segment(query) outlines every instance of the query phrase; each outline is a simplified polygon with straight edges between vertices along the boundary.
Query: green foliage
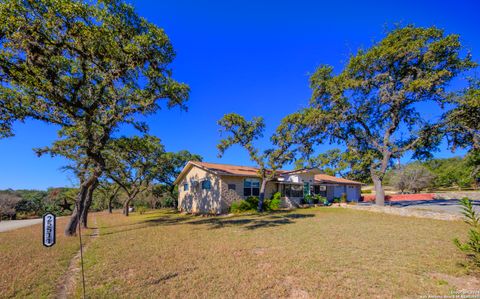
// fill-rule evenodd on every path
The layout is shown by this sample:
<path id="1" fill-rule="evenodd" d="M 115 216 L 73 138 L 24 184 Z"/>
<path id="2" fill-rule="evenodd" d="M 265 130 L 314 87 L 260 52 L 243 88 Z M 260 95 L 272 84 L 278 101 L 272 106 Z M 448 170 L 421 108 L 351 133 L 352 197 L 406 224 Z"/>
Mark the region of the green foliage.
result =
<path id="1" fill-rule="evenodd" d="M 127 138 L 123 137 L 116 139 L 112 139 L 107 148 L 108 149 L 105 153 L 106 161 L 106 175 L 123 189 L 127 195 L 127 204 L 137 196 L 147 190 L 157 174 L 162 164 L 160 162 L 164 153 L 164 148 L 157 137 L 147 135 L 142 137 L 135 136 Z"/>
<path id="2" fill-rule="evenodd" d="M 340 198 L 340 202 L 342 203 L 346 203 L 347 201 L 347 197 L 346 193 L 342 193 Z"/>
<path id="3" fill-rule="evenodd" d="M 271 180 L 275 177 L 276 171 L 286 163 L 293 159 L 293 152 L 288 150 L 289 144 L 284 142 L 279 144 L 278 140 L 282 137 L 272 136 L 272 141 L 278 146 L 266 150 L 261 153 L 258 148 L 255 147 L 253 143 L 257 140 L 262 137 L 265 126 L 263 118 L 257 117 L 250 121 L 248 121 L 241 115 L 235 113 L 231 113 L 223 116 L 218 122 L 221 128 L 221 133 L 228 135 L 221 140 L 217 146 L 220 158 L 227 149 L 234 145 L 239 145 L 247 150 L 251 160 L 256 164 L 259 169 L 258 175 L 262 182 L 260 190 L 260 196 L 263 197 L 265 192 L 265 183 Z M 256 210 L 262 211 L 263 207 L 259 204 Z"/>
<path id="4" fill-rule="evenodd" d="M 171 206 L 175 206 L 178 195 L 178 191 L 174 183 L 175 179 L 177 178 L 184 167 L 189 161 L 202 161 L 203 158 L 199 155 L 191 153 L 185 150 L 177 152 L 165 152 L 157 163 L 157 167 L 154 173 L 154 179 L 157 184 L 153 190 L 153 195 L 162 200 L 162 205 Z"/>
<path id="5" fill-rule="evenodd" d="M 253 205 L 245 200 L 243 200 L 233 201 L 230 207 L 230 212 L 232 213 L 251 212 L 256 211 L 257 206 L 255 205 Z"/>
<path id="6" fill-rule="evenodd" d="M 136 206 L 135 208 L 136 212 L 137 212 L 141 215 L 145 214 L 147 210 L 148 209 L 144 206 L 143 205 L 139 206 Z"/>
<path id="7" fill-rule="evenodd" d="M 77 188 L 51 188 L 47 191 L 35 190 L 6 190 L 0 191 L 0 197 L 4 195 L 11 195 L 18 199 L 13 207 L 11 207 L 15 212 L 17 218 L 40 217 L 47 212 L 51 212 L 58 216 L 70 215 L 72 211 L 74 199 L 77 192 Z"/>
<path id="8" fill-rule="evenodd" d="M 275 192 L 270 199 L 266 199 L 264 202 L 264 209 L 267 211 L 274 211 L 279 209 L 281 204 L 281 193 L 279 192 Z"/>
<path id="9" fill-rule="evenodd" d="M 471 79 L 467 88 L 457 93 L 451 100 L 451 104 L 455 105 L 455 108 L 450 111 L 445 115 L 448 122 L 447 133 L 452 150 L 458 147 L 469 149 L 469 152 L 480 150 L 480 80 L 475 80 Z"/>
<path id="10" fill-rule="evenodd" d="M 256 211 L 258 207 L 259 202 L 259 198 L 256 196 L 248 196 L 245 200 L 241 200 L 235 201 L 231 204 L 230 209 L 230 213 L 251 212 Z M 265 199 L 263 205 L 263 210 L 268 211 L 274 211 L 279 209 L 281 204 L 281 192 L 275 192 L 270 199 Z"/>
<path id="11" fill-rule="evenodd" d="M 308 194 L 310 195 L 306 195 L 303 199 L 303 202 L 309 204 L 321 204 L 326 205 L 328 202 L 326 198 L 318 194 Z"/>
<path id="12" fill-rule="evenodd" d="M 431 159 L 424 162 L 415 162 L 405 165 L 403 169 L 407 169 L 411 167 L 425 167 L 430 171 L 433 177 L 430 187 L 433 188 L 469 188 L 473 186 L 475 182 L 474 170 L 474 166 L 471 164 L 470 159 L 474 159 L 473 155 L 468 155 L 463 158 L 459 157 L 447 158 Z M 396 179 L 397 171 L 393 170 L 386 173 L 385 184 L 392 186 L 396 184 Z M 365 191 L 361 192 L 365 194 Z"/>
<path id="13" fill-rule="evenodd" d="M 298 169 L 305 168 L 319 168 L 326 174 L 333 176 L 340 176 L 349 179 L 367 183 L 371 183 L 370 173 L 368 169 L 369 165 L 362 163 L 361 157 L 360 157 L 353 152 L 347 150 L 343 152 L 339 149 L 331 149 L 316 156 L 310 157 L 306 159 L 302 158 L 298 159 L 295 163 L 295 167 Z"/>
<path id="14" fill-rule="evenodd" d="M 467 198 L 464 198 L 458 201 L 462 207 L 462 213 L 465 219 L 464 221 L 468 224 L 470 228 L 468 234 L 469 240 L 465 243 L 461 243 L 459 239 L 455 238 L 453 241 L 454 243 L 461 251 L 466 253 L 469 258 L 471 258 L 475 265 L 480 267 L 480 217 L 475 210 L 472 205 L 472 201 Z"/>
<path id="15" fill-rule="evenodd" d="M 341 199 L 339 197 L 335 197 L 334 199 L 333 197 L 333 203 L 340 203 Z"/>
<path id="16" fill-rule="evenodd" d="M 418 109 L 421 104 L 435 102 L 441 106 L 447 99 L 445 89 L 457 75 L 475 66 L 469 55 L 464 57 L 458 35 L 446 35 L 444 31 L 434 27 L 426 28 L 407 26 L 393 29 L 381 40 L 368 49 L 362 49 L 350 57 L 343 70 L 335 74 L 331 66 L 321 65 L 310 78 L 312 93 L 309 107 L 286 117 L 276 133 L 286 140 L 294 140 L 298 145 L 298 149 L 305 156 L 311 155 L 316 145 L 329 142 L 345 145 L 350 154 L 358 158 L 360 162 L 360 169 L 370 170 L 372 180 L 381 185 L 382 180 L 392 160 L 400 157 L 407 152 L 413 152 L 415 158 L 430 158 L 432 150 L 437 149 L 441 141 L 443 123 L 441 117 L 436 121 L 424 119 Z"/>
<path id="17" fill-rule="evenodd" d="M 96 183 L 105 170 L 104 151 L 110 140 L 120 127 L 130 125 L 144 133 L 149 129 L 144 122 L 138 121 L 142 116 L 155 113 L 163 102 L 169 108 L 177 106 L 184 110 L 189 91 L 188 86 L 174 80 L 169 66 L 175 56 L 171 43 L 163 30 L 138 15 L 131 6 L 120 0 L 77 1 L 73 0 L 54 1 L 48 0 L 29 1 L 5 0 L 0 3 L 0 75 L 2 82 L 0 86 L 0 135 L 8 134 L 9 125 L 16 119 L 31 118 L 59 126 L 58 139 L 49 147 L 38 150 L 39 154 L 47 153 L 63 156 L 75 162 L 73 168 L 82 169 L 78 176 L 81 194 Z M 76 221 L 71 221 L 66 230 L 67 234 L 74 234 Z M 79 200 L 86 201 L 86 197 Z"/>
<path id="18" fill-rule="evenodd" d="M 254 209 L 257 207 L 258 207 L 259 199 L 257 196 L 248 196 L 245 200 L 246 204 L 247 202 L 249 206 Z"/>

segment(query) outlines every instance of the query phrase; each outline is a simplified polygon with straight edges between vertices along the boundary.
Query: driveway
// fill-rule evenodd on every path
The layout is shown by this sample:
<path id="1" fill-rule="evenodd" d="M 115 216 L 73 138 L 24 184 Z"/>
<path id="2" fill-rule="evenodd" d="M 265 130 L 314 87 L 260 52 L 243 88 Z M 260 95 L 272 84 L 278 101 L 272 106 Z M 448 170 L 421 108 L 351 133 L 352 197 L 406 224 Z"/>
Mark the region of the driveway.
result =
<path id="1" fill-rule="evenodd" d="M 34 219 L 16 220 L 12 220 L 0 221 L 0 232 L 3 232 L 13 230 L 20 228 L 29 226 L 42 223 L 43 219 L 39 218 L 40 219 Z"/>
<path id="2" fill-rule="evenodd" d="M 461 207 L 456 199 L 438 199 L 436 200 L 428 200 L 406 201 L 400 201 L 388 202 L 384 205 L 397 208 L 406 209 L 420 210 L 433 212 L 453 214 L 462 216 L 461 211 Z M 475 209 L 480 212 L 480 201 L 476 199 L 473 203 Z M 363 203 L 360 205 L 371 205 L 374 203 Z"/>

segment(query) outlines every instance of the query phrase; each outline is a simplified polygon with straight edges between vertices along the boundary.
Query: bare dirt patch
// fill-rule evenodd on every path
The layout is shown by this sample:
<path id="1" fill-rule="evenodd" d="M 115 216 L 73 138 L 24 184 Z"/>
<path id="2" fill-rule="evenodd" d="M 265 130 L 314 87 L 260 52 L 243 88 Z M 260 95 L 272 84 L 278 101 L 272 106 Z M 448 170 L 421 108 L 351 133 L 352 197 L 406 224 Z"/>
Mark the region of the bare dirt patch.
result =
<path id="1" fill-rule="evenodd" d="M 81 267 L 80 262 L 81 258 L 81 254 L 80 249 L 76 254 L 71 260 L 69 264 L 68 268 L 64 275 L 61 277 L 60 282 L 57 287 L 56 298 L 63 299 L 71 297 L 74 295 L 77 285 L 77 280 L 81 274 Z M 92 233 L 89 237 L 91 241 L 99 236 L 99 230 L 97 226 L 96 216 L 93 216 L 93 221 L 95 226 Z M 85 254 L 88 246 L 91 242 L 89 242 L 84 245 L 83 250 L 83 254 Z"/>
<path id="2" fill-rule="evenodd" d="M 480 291 L 480 279 L 474 276 L 466 276 L 458 277 L 442 273 L 431 273 L 430 276 L 434 279 L 441 283 L 445 282 L 452 286 L 456 288 L 457 291 Z"/>

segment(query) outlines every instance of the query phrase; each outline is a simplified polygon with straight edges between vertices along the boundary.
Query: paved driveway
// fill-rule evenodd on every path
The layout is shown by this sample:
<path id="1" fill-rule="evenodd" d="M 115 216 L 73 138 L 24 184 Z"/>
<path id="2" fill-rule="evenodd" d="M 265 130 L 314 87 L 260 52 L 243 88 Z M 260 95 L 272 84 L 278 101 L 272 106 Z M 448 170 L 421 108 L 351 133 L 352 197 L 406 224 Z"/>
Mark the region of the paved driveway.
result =
<path id="1" fill-rule="evenodd" d="M 461 215 L 461 207 L 456 199 L 451 199 L 447 200 L 429 200 L 407 201 L 397 201 L 389 203 L 386 203 L 386 206 L 390 206 L 398 208 L 411 209 L 420 210 L 424 210 L 436 212 L 453 214 L 457 215 Z M 476 210 L 480 212 L 480 201 L 477 200 L 472 202 Z"/>
<path id="2" fill-rule="evenodd" d="M 3 232 L 12 230 L 37 224 L 42 223 L 42 219 L 40 217 L 39 219 L 35 219 L 17 220 L 12 220 L 0 221 L 0 232 Z"/>

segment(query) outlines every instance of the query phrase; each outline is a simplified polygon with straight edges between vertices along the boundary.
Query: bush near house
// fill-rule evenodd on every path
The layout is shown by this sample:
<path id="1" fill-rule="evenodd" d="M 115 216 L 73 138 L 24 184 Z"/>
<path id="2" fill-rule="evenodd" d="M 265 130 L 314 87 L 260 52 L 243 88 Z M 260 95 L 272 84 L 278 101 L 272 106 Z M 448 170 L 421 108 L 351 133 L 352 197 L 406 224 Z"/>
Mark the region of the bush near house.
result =
<path id="1" fill-rule="evenodd" d="M 302 204 L 319 204 L 328 205 L 328 200 L 324 197 L 320 195 L 316 194 L 312 195 L 308 195 L 303 199 L 302 200 Z"/>
<path id="2" fill-rule="evenodd" d="M 230 213 L 252 212 L 256 211 L 258 206 L 259 198 L 256 196 L 250 196 L 243 200 L 235 201 L 231 204 L 230 209 Z M 277 192 L 269 199 L 264 199 L 264 211 L 272 211 L 280 209 L 281 199 L 281 193 Z"/>

